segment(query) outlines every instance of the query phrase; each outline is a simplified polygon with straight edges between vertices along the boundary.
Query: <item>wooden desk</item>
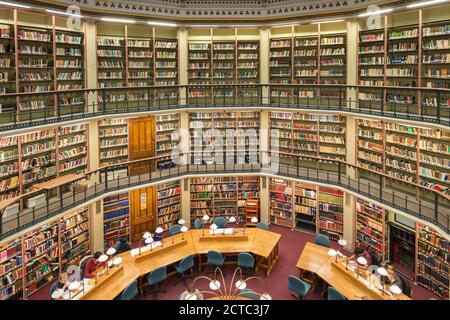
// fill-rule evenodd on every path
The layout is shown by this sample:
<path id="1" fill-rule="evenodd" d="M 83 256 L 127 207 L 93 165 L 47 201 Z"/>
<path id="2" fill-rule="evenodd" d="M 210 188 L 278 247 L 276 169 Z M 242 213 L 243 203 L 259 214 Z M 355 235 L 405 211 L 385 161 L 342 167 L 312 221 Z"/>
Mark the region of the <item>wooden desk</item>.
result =
<path id="1" fill-rule="evenodd" d="M 269 276 L 279 257 L 278 252 L 278 246 L 281 235 L 279 234 L 259 229 L 255 229 L 256 233 L 251 251 L 252 252 L 257 255 L 256 272 L 260 268 L 266 268 L 267 272 L 267 276 Z"/>
<path id="2" fill-rule="evenodd" d="M 383 296 L 379 290 L 373 290 L 369 288 L 363 283 L 352 277 L 340 268 L 333 266 L 335 259 L 334 257 L 328 257 L 328 250 L 330 249 L 310 243 L 307 243 L 296 265 L 300 270 L 300 272 L 308 271 L 313 273 L 337 290 L 349 300 L 361 300 L 362 297 L 366 297 L 366 299 L 374 300 L 389 299 L 389 296 Z M 411 299 L 404 295 L 397 295 L 396 299 Z"/>
<path id="3" fill-rule="evenodd" d="M 278 243 L 281 235 L 269 231 L 253 228 L 245 230 L 249 241 L 236 240 L 234 241 L 201 240 L 199 238 L 202 234 L 203 230 L 189 230 L 188 232 L 163 239 L 163 245 L 169 246 L 172 242 L 172 237 L 175 243 L 180 242 L 180 245 L 176 245 L 170 250 L 162 250 L 157 254 L 153 254 L 137 259 L 131 255 L 130 251 L 121 254 L 123 271 L 102 282 L 101 286 L 101 290 L 95 290 L 86 294 L 82 299 L 99 300 L 103 300 L 112 299 L 117 296 L 133 281 L 162 266 L 167 266 L 178 262 L 189 255 L 198 255 L 205 254 L 210 250 L 215 250 L 224 253 L 229 253 L 250 252 L 265 259 L 270 259 L 271 263 L 269 265 L 268 274 L 273 267 L 278 256 Z M 183 236 L 185 240 L 181 245 Z M 205 230 L 205 233 L 210 230 Z"/>

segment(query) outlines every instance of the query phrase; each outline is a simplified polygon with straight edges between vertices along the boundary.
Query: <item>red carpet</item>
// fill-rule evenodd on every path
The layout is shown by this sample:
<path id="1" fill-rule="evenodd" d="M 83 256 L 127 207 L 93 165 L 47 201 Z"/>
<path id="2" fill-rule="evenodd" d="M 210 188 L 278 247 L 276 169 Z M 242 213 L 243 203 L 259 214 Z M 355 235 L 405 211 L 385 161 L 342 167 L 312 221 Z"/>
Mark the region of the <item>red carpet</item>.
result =
<path id="1" fill-rule="evenodd" d="M 295 299 L 290 293 L 288 289 L 288 275 L 293 275 L 298 276 L 298 270 L 296 264 L 306 242 L 314 242 L 314 236 L 306 233 L 295 231 L 282 227 L 271 225 L 269 230 L 282 234 L 279 247 L 279 259 L 269 278 L 265 282 L 266 290 L 263 284 L 256 280 L 249 281 L 247 286 L 258 292 L 262 292 L 265 290 L 271 295 L 273 299 L 281 299 L 288 300 Z M 160 287 L 168 290 L 165 292 L 159 292 L 137 298 L 144 300 L 166 299 L 167 300 L 178 299 L 180 293 L 184 291 L 187 283 L 191 282 L 194 279 L 188 279 L 178 282 L 177 276 L 170 276 Z M 413 299 L 426 299 L 430 297 L 435 297 L 432 293 L 423 288 L 416 286 L 412 283 Z M 230 286 L 232 276 L 235 269 L 235 264 L 224 266 L 225 278 L 225 285 Z M 30 299 L 49 299 L 49 285 L 33 295 Z M 310 292 L 304 300 L 313 300 L 322 299 L 319 292 Z M 207 280 L 199 280 L 196 287 L 200 290 L 209 290 Z M 200 275 L 197 266 L 194 271 L 194 278 Z M 258 275 L 265 279 L 265 275 L 262 270 Z M 337 243 L 332 242 L 332 247 L 338 248 Z M 202 272 L 202 274 L 212 277 L 214 275 Z M 174 268 L 168 268 L 169 273 Z M 227 257 L 228 260 L 234 257 Z"/>

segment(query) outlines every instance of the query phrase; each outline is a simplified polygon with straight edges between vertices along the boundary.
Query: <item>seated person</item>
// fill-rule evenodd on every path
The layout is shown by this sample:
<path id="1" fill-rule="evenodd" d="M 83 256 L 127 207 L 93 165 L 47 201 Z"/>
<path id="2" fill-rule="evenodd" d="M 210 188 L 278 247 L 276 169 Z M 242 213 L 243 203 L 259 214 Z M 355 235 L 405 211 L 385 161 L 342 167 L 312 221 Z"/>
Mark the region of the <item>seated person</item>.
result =
<path id="1" fill-rule="evenodd" d="M 97 251 L 92 258 L 88 260 L 85 267 L 83 276 L 86 278 L 91 279 L 89 278 L 94 278 L 97 276 L 96 272 L 100 267 L 100 265 L 104 265 L 103 266 L 106 271 L 107 266 L 107 262 L 101 263 L 98 261 L 99 257 L 103 254 L 99 251 Z"/>
<path id="2" fill-rule="evenodd" d="M 53 284 L 50 290 L 50 295 L 52 295 L 56 290 L 60 290 L 65 291 L 69 285 L 68 276 L 67 272 L 64 272 L 60 274 L 57 281 Z"/>
<path id="3" fill-rule="evenodd" d="M 391 264 L 390 264 L 386 266 L 386 270 L 388 274 L 386 277 L 387 279 L 386 283 L 390 285 L 397 285 L 403 292 L 403 285 L 401 277 L 398 275 Z"/>
<path id="4" fill-rule="evenodd" d="M 372 259 L 368 251 L 362 248 L 358 247 L 356 247 L 354 251 L 354 253 L 350 258 L 349 256 L 349 260 L 353 260 L 355 261 L 360 257 L 362 256 L 363 257 L 367 260 L 367 264 L 364 266 L 362 266 L 360 265 L 361 268 L 366 269 L 371 265 L 372 265 Z"/>
<path id="5" fill-rule="evenodd" d="M 116 254 L 118 254 L 131 250 L 131 247 L 129 241 L 125 238 L 123 237 L 119 239 L 118 240 L 115 244 L 114 248 L 116 249 Z"/>
<path id="6" fill-rule="evenodd" d="M 191 283 L 189 286 L 188 284 L 187 290 L 182 293 L 179 298 L 179 300 L 188 300 L 189 297 L 193 295 L 195 295 L 197 296 L 197 300 L 203 300 L 203 296 L 198 289 L 194 288 L 194 287 Z"/>
<path id="7" fill-rule="evenodd" d="M 163 238 L 162 233 L 154 233 L 153 236 L 154 242 L 162 241 Z"/>

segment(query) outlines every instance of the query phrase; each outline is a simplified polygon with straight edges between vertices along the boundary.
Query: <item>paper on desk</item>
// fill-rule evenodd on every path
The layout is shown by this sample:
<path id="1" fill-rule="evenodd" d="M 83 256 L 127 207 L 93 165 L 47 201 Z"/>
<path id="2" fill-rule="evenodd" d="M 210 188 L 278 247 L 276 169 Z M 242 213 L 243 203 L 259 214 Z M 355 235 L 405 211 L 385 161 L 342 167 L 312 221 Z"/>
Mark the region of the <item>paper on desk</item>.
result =
<path id="1" fill-rule="evenodd" d="M 214 233 L 213 230 L 210 230 L 209 233 L 212 234 L 233 234 L 234 232 L 234 228 L 222 228 L 214 230 Z"/>
<path id="2" fill-rule="evenodd" d="M 130 253 L 134 258 L 137 254 L 138 256 L 140 252 L 143 253 L 149 251 L 151 248 L 152 250 L 162 245 L 163 244 L 159 241 L 157 241 L 145 246 L 138 248 L 132 249 L 130 252 Z"/>

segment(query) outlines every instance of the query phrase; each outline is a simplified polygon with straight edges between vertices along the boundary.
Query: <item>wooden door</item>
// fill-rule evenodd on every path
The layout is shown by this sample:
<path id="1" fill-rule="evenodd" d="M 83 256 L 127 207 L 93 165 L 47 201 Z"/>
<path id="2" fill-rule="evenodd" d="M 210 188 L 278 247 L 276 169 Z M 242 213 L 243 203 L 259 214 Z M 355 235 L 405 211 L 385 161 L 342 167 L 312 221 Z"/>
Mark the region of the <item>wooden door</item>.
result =
<path id="1" fill-rule="evenodd" d="M 141 118 L 130 119 L 129 124 L 129 152 L 130 160 L 137 160 L 152 157 L 156 155 L 155 130 L 155 117 L 143 117 Z M 148 172 L 148 162 L 137 163 L 131 166 L 131 174 L 135 174 Z M 152 168 L 153 171 L 156 168 Z"/>
<path id="2" fill-rule="evenodd" d="M 157 217 L 156 198 L 156 187 L 149 187 L 130 192 L 130 206 L 131 210 L 130 212 L 131 220 L 130 218 L 131 226 L 131 241 L 138 241 L 142 239 L 142 235 L 147 231 L 153 230 L 156 226 Z"/>

